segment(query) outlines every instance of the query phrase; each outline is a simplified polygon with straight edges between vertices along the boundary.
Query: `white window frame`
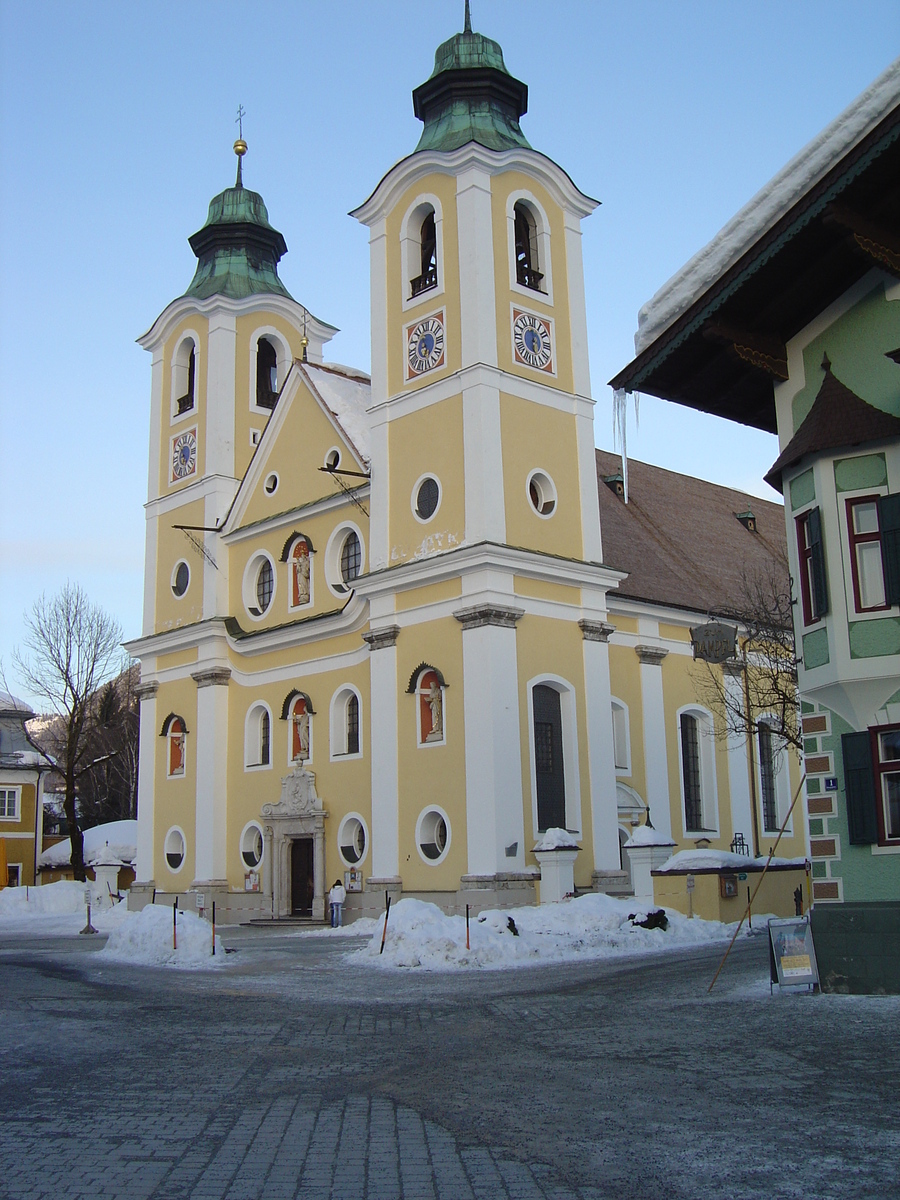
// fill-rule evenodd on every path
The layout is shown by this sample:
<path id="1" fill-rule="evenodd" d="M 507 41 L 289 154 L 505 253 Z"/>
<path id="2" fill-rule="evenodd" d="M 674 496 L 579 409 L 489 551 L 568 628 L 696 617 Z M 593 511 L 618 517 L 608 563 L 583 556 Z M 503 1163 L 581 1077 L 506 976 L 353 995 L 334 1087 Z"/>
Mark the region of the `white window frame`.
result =
<path id="1" fill-rule="evenodd" d="M 10 823 L 12 822 L 21 823 L 22 819 L 21 790 L 21 786 L 6 784 L 0 785 L 0 792 L 5 792 L 13 795 L 14 815 L 0 816 L 0 822 Z M 8 803 L 8 794 L 4 802 L 4 808 Z"/>
<path id="2" fill-rule="evenodd" d="M 283 334 L 273 326 L 263 325 L 254 330 L 250 338 L 249 350 L 250 368 L 249 391 L 249 411 L 269 418 L 274 410 L 256 404 L 258 343 L 262 337 L 272 344 L 276 352 L 276 390 L 280 393 L 293 360 L 292 352 Z"/>
<path id="3" fill-rule="evenodd" d="M 244 771 L 248 772 L 272 769 L 274 758 L 273 748 L 274 726 L 271 708 L 264 700 L 256 700 L 251 705 L 245 717 L 244 756 Z M 267 763 L 260 761 L 262 746 L 262 718 L 264 713 L 268 715 L 269 727 L 269 754 Z"/>
<path id="4" fill-rule="evenodd" d="M 579 762 L 576 691 L 573 685 L 563 677 L 551 674 L 544 674 L 527 681 L 528 741 L 533 830 L 536 838 L 539 834 L 534 736 L 534 705 L 533 694 L 535 686 L 546 685 L 560 693 L 563 752 L 563 760 L 566 813 L 566 829 L 579 838 L 582 834 L 581 795 L 581 780 Z"/>
<path id="5" fill-rule="evenodd" d="M 17 862 L 7 862 L 7 887 L 18 887 L 22 886 L 21 879 L 22 864 Z"/>
<path id="6" fill-rule="evenodd" d="M 559 506 L 558 493 L 554 480 L 544 468 L 537 467 L 530 470 L 526 478 L 525 489 L 528 506 L 531 512 L 542 520 L 550 520 L 556 515 Z M 532 482 L 541 496 L 544 503 L 552 500 L 552 507 L 549 512 L 542 512 L 535 507 L 531 495 L 531 490 Z"/>
<path id="7" fill-rule="evenodd" d="M 507 200 L 507 220 L 510 291 L 522 297 L 529 297 L 549 307 L 553 306 L 553 280 L 550 223 L 543 205 L 531 191 L 521 189 L 511 193 Z M 523 286 L 517 281 L 515 241 L 515 205 L 523 201 L 534 220 L 538 257 L 537 269 L 543 274 L 544 291 L 539 291 Z"/>
<path id="8" fill-rule="evenodd" d="M 758 786 L 759 815 L 761 828 L 760 832 L 763 837 L 778 833 L 791 805 L 791 793 L 789 747 L 786 741 L 778 735 L 776 726 L 777 718 L 775 714 L 765 713 L 756 716 L 756 724 L 766 724 L 771 730 L 775 771 L 775 795 L 777 828 L 773 830 L 765 829 L 762 790 L 762 761 L 760 740 L 758 735 L 754 738 Z M 785 828 L 785 835 L 792 835 L 792 820 Z"/>
<path id="9" fill-rule="evenodd" d="M 242 584 L 242 598 L 247 615 L 255 622 L 261 622 L 272 613 L 274 607 L 278 589 L 278 575 L 277 566 L 273 557 L 268 551 L 258 550 L 251 557 L 245 567 Z M 258 607 L 257 592 L 257 579 L 264 560 L 269 562 L 272 572 L 272 592 L 269 604 L 265 611 L 261 612 Z"/>
<path id="10" fill-rule="evenodd" d="M 189 563 L 184 559 L 178 559 L 175 564 L 172 571 L 170 581 L 170 585 L 173 597 L 177 601 L 184 600 L 189 590 L 192 576 Z M 179 568 L 182 564 L 188 569 L 188 582 L 183 592 L 179 594 L 176 590 L 176 580 Z"/>
<path id="11" fill-rule="evenodd" d="M 239 856 L 241 867 L 244 873 L 259 872 L 261 869 L 265 860 L 265 840 L 264 831 L 258 821 L 252 820 L 244 826 L 241 832 L 238 845 Z M 251 830 L 258 833 L 262 841 L 262 850 L 259 862 L 254 866 L 249 866 L 244 858 L 244 845 L 245 839 Z"/>
<path id="12" fill-rule="evenodd" d="M 342 863 L 352 870 L 358 868 L 364 863 L 370 852 L 370 839 L 368 825 L 363 815 L 358 812 L 349 812 L 343 818 L 339 826 L 337 843 L 338 847 L 338 853 Z M 359 859 L 353 863 L 343 853 L 343 845 L 345 840 L 344 832 L 350 820 L 358 822 L 362 829 L 365 841 L 364 850 Z"/>
<path id="13" fill-rule="evenodd" d="M 676 743 L 678 755 L 678 774 L 681 802 L 681 820 L 685 838 L 696 840 L 707 838 L 711 840 L 718 837 L 720 828 L 715 753 L 714 716 L 709 710 L 695 704 L 689 704 L 678 709 L 675 716 L 676 726 Z M 689 829 L 686 819 L 686 808 L 681 730 L 681 718 L 683 714 L 693 717 L 698 721 L 698 741 L 701 801 L 701 817 L 705 827 L 701 830 Z"/>
<path id="14" fill-rule="evenodd" d="M 440 511 L 443 495 L 442 485 L 435 471 L 426 471 L 416 480 L 411 493 L 410 504 L 412 514 L 417 523 L 424 525 L 432 522 Z M 429 479 L 434 481 L 438 489 L 438 500 L 434 511 L 429 517 L 422 517 L 419 513 L 417 508 L 418 492 L 424 482 Z"/>
<path id="15" fill-rule="evenodd" d="M 614 767 L 616 776 L 630 777 L 632 773 L 632 763 L 630 733 L 630 716 L 628 704 L 613 695 L 611 701 L 611 717 L 613 733 Z M 620 766 L 617 760 L 619 756 L 616 747 L 620 739 L 624 758 L 624 765 Z"/>
<path id="16" fill-rule="evenodd" d="M 351 761 L 363 758 L 362 717 L 362 697 L 357 687 L 350 683 L 344 683 L 333 694 L 330 705 L 330 761 Z M 350 753 L 347 748 L 348 738 L 348 706 L 351 695 L 357 698 L 359 721 L 359 751 Z"/>
<path id="17" fill-rule="evenodd" d="M 890 494 L 888 485 L 881 485 L 855 489 L 850 492 L 838 492 L 838 523 L 840 535 L 841 559 L 848 619 L 854 623 L 896 617 L 900 609 L 897 605 L 859 611 L 856 607 L 855 591 L 853 579 L 852 548 L 849 525 L 850 516 L 847 503 L 869 497 L 882 497 Z"/>
<path id="18" fill-rule="evenodd" d="M 176 875 L 180 873 L 184 869 L 187 862 L 187 840 L 182 828 L 178 825 L 174 825 L 169 828 L 164 837 L 163 842 L 163 859 L 165 867 L 171 874 Z M 172 867 L 168 860 L 168 849 L 169 839 L 173 834 L 177 834 L 181 837 L 183 857 L 178 867 Z"/>
<path id="19" fill-rule="evenodd" d="M 416 197 L 407 210 L 401 223 L 400 246 L 402 300 L 402 312 L 427 303 L 435 297 L 445 294 L 442 231 L 442 207 L 438 197 L 430 193 L 422 193 Z M 421 275 L 421 226 L 427 215 L 429 209 L 433 210 L 435 221 L 435 254 L 437 273 L 437 285 L 412 298 L 409 293 L 411 281 Z"/>
<path id="20" fill-rule="evenodd" d="M 352 521 L 343 521 L 332 533 L 328 540 L 325 551 L 325 572 L 326 584 L 333 595 L 346 598 L 355 586 L 344 583 L 341 571 L 341 557 L 344 543 L 350 532 L 356 533 L 360 546 L 360 568 L 358 578 L 364 574 L 366 565 L 366 546 L 361 529 Z"/>
<path id="21" fill-rule="evenodd" d="M 452 843 L 452 830 L 449 818 L 445 810 L 437 804 L 430 804 L 419 813 L 415 829 L 415 845 L 420 858 L 427 866 L 438 866 L 445 861 Z M 423 826 L 430 817 L 435 814 L 443 819 L 446 831 L 446 841 L 443 849 L 439 856 L 433 859 L 424 854 L 420 844 L 423 837 Z"/>
<path id="22" fill-rule="evenodd" d="M 196 416 L 199 406 L 200 346 L 199 333 L 191 327 L 183 331 L 172 357 L 170 373 L 170 424 L 175 425 Z M 177 401 L 186 392 L 189 352 L 182 354 L 188 342 L 193 344 L 195 360 L 194 369 L 194 393 L 192 406 L 180 415 L 177 411 Z M 183 356 L 184 361 L 180 361 Z"/>

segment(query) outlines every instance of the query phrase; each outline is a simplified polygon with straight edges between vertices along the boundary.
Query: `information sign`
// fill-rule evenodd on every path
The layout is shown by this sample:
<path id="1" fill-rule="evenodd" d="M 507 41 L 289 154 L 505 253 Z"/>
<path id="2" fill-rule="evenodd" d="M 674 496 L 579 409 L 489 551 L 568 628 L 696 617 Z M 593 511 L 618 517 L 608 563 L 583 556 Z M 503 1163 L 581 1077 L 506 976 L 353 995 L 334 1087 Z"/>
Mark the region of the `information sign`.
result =
<path id="1" fill-rule="evenodd" d="M 686 877 L 686 887 L 688 892 L 692 892 L 695 888 L 695 878 L 693 874 L 688 874 Z"/>
<path id="2" fill-rule="evenodd" d="M 717 622 L 712 622 L 690 629 L 694 659 L 716 664 L 725 662 L 735 657 L 736 651 L 737 628 Z"/>
<path id="3" fill-rule="evenodd" d="M 819 980 L 812 934 L 808 916 L 789 919 L 770 919 L 768 923 L 770 950 L 770 966 L 771 982 L 781 985 L 818 985 Z"/>

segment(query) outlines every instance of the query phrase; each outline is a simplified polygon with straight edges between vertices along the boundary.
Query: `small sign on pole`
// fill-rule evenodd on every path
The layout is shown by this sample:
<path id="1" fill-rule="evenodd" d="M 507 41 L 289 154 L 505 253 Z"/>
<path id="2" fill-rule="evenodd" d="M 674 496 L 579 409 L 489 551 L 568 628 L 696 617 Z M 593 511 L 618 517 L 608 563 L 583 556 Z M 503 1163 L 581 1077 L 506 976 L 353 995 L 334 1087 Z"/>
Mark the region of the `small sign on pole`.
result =
<path id="1" fill-rule="evenodd" d="M 811 987 L 818 987 L 819 979 L 811 928 L 809 918 L 805 917 L 782 919 L 770 919 L 768 923 L 770 954 L 770 986 L 776 982 L 780 986 L 803 985 Z"/>
<path id="2" fill-rule="evenodd" d="M 711 622 L 690 629 L 694 659 L 716 664 L 720 664 L 734 658 L 736 653 L 737 628 L 718 622 Z"/>

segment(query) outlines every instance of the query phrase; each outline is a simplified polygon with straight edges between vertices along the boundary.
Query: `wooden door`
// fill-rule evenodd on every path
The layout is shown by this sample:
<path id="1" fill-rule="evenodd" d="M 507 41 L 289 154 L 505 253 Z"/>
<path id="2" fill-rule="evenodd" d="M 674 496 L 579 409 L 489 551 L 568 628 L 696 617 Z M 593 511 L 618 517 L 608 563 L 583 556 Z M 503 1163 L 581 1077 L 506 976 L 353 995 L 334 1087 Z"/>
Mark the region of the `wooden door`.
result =
<path id="1" fill-rule="evenodd" d="M 314 863 L 312 838 L 297 838 L 292 841 L 291 848 L 291 910 L 293 915 L 311 916 L 314 896 Z"/>
<path id="2" fill-rule="evenodd" d="M 561 710 L 559 693 L 547 685 L 536 685 L 533 691 L 534 739 L 538 821 L 539 830 L 543 831 L 552 828 L 566 828 L 566 813 Z"/>

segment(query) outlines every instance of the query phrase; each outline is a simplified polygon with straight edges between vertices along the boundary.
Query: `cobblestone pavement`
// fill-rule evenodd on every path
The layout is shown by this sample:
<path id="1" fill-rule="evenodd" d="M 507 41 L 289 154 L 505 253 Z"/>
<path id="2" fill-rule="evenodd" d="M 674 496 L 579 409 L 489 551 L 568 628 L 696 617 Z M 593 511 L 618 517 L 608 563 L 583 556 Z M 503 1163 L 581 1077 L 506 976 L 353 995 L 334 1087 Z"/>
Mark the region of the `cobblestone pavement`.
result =
<path id="1" fill-rule="evenodd" d="M 668 955 L 659 959 L 447 976 L 383 972 L 353 962 L 354 941 L 235 930 L 225 935 L 238 951 L 219 973 L 191 974 L 104 964 L 83 941 L 0 938 L 0 1197 L 7 1200 L 119 1197 L 160 1200 L 376 1200 L 539 1200 L 689 1200 L 709 1196 L 746 1200 L 895 1197 L 900 1166 L 896 1041 L 900 999 L 768 995 L 766 946 L 762 938 L 739 946 L 711 998 L 705 993 L 721 950 Z"/>

